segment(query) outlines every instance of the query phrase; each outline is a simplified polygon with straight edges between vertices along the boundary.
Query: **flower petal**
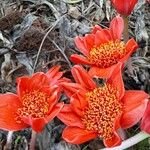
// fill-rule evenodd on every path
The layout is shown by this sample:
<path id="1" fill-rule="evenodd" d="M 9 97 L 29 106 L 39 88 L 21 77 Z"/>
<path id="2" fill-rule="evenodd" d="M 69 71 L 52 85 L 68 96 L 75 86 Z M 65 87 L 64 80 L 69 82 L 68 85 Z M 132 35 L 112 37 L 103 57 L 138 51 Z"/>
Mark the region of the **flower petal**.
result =
<path id="1" fill-rule="evenodd" d="M 98 25 L 95 25 L 92 30 L 93 35 L 94 34 L 98 31 L 104 30 Z"/>
<path id="2" fill-rule="evenodd" d="M 83 56 L 75 54 L 73 54 L 70 56 L 70 60 L 75 63 L 80 64 L 84 64 L 91 65 L 91 64 L 88 60 L 88 59 Z"/>
<path id="3" fill-rule="evenodd" d="M 104 138 L 104 142 L 103 140 L 105 146 L 108 147 L 112 147 L 120 145 L 122 140 L 116 131 L 115 133 L 114 131 L 114 135 L 113 133 L 112 139 L 105 140 Z"/>
<path id="4" fill-rule="evenodd" d="M 122 18 L 123 17 L 117 16 L 114 18 L 113 19 L 110 24 L 110 30 L 114 40 L 120 40 L 121 38 L 124 27 L 124 22 Z"/>
<path id="5" fill-rule="evenodd" d="M 125 0 L 123 1 L 121 0 L 111 0 L 115 8 L 118 12 L 119 13 L 125 16 L 127 16 L 131 14 L 132 10 L 133 10 L 135 5 L 137 2 L 137 0 L 127 0 L 129 1 Z"/>
<path id="6" fill-rule="evenodd" d="M 150 100 L 148 104 L 145 112 L 141 122 L 141 130 L 142 130 L 150 134 Z"/>
<path id="7" fill-rule="evenodd" d="M 74 126 L 82 128 L 85 126 L 82 124 L 82 121 L 80 117 L 74 112 L 73 111 L 71 105 L 68 104 L 67 106 L 66 104 L 57 116 L 62 122 L 68 126 Z"/>
<path id="8" fill-rule="evenodd" d="M 102 31 L 97 31 L 95 34 L 95 45 L 96 47 L 100 46 L 100 45 L 108 42 L 109 40 L 109 38 L 107 37 L 109 37 L 105 31 L 106 30 L 100 30 Z"/>
<path id="9" fill-rule="evenodd" d="M 48 123 L 46 119 L 44 118 L 33 118 L 30 116 L 28 117 L 22 117 L 23 121 L 30 125 L 32 129 L 33 130 L 38 133 L 41 132 L 42 132 L 43 129 L 46 124 Z"/>
<path id="10" fill-rule="evenodd" d="M 30 81 L 29 85 L 31 89 L 41 86 L 49 86 L 49 81 L 47 75 L 42 72 L 38 72 L 34 74 L 33 74 L 31 78 L 30 77 Z"/>
<path id="11" fill-rule="evenodd" d="M 18 84 L 17 88 L 17 92 L 19 95 L 19 96 L 23 95 L 21 94 L 28 90 L 29 91 L 35 89 L 33 90 L 39 89 L 40 86 L 49 86 L 49 81 L 47 76 L 42 72 L 40 72 L 33 74 L 33 76 L 31 77 L 21 77 L 17 78 L 17 84 Z"/>
<path id="12" fill-rule="evenodd" d="M 108 78 L 108 83 L 113 84 L 117 89 L 119 93 L 118 92 L 120 100 L 124 95 L 125 90 L 123 81 L 122 76 L 121 70 L 122 66 L 122 63 L 119 63 L 115 65 L 114 70 L 113 70 L 111 75 L 109 79 Z"/>
<path id="13" fill-rule="evenodd" d="M 24 94 L 24 90 L 25 91 L 29 88 L 30 78 L 28 77 L 19 77 L 21 78 L 17 78 L 17 93 L 19 97 L 22 97 L 22 94 Z"/>
<path id="14" fill-rule="evenodd" d="M 84 37 L 80 37 L 79 36 L 75 37 L 75 41 L 74 39 L 76 47 L 80 50 L 82 54 L 85 54 L 83 55 L 87 56 L 89 52 L 88 51 L 86 48 L 86 47 L 84 43 Z"/>
<path id="15" fill-rule="evenodd" d="M 85 142 L 93 139 L 97 137 L 97 134 L 91 131 L 89 131 L 76 127 L 66 127 L 64 130 L 62 135 L 63 139 L 69 143 L 76 144 L 81 144 Z"/>
<path id="16" fill-rule="evenodd" d="M 57 90 L 53 91 L 53 93 L 51 93 L 51 95 L 48 100 L 48 101 L 50 105 L 49 110 L 50 113 L 53 108 L 57 103 L 60 97 L 60 94 L 59 89 L 55 89 Z"/>
<path id="17" fill-rule="evenodd" d="M 125 3 L 127 4 L 125 5 L 124 1 L 118 0 L 111 0 L 114 7 L 118 12 L 119 13 L 123 15 L 127 13 L 126 11 L 128 7 L 128 3 L 130 2 Z M 126 9 L 124 9 L 124 6 L 126 6 Z"/>
<path id="18" fill-rule="evenodd" d="M 87 89 L 93 89 L 97 86 L 96 85 L 92 78 L 91 78 L 83 67 L 76 65 L 71 69 L 71 71 L 73 76 L 76 82 L 80 84 Z"/>
<path id="19" fill-rule="evenodd" d="M 73 110 L 81 117 L 84 115 L 84 111 L 88 104 L 87 100 L 85 98 L 85 94 L 81 92 L 78 92 L 72 96 L 70 100 L 70 104 L 71 104 Z"/>
<path id="20" fill-rule="evenodd" d="M 124 128 L 128 128 L 133 126 L 134 125 L 140 120 L 144 113 L 145 112 L 148 100 L 147 101 L 148 97 L 148 94 L 143 91 L 129 90 L 130 91 L 126 91 L 124 96 L 122 100 L 123 104 L 124 104 L 124 108 L 123 113 L 121 120 L 121 127 Z"/>
<path id="21" fill-rule="evenodd" d="M 76 93 L 80 91 L 84 93 L 86 93 L 86 89 L 81 86 L 80 84 L 74 83 L 61 83 L 60 85 L 68 97 L 70 97 Z"/>
<path id="22" fill-rule="evenodd" d="M 49 78 L 51 79 L 54 78 L 59 71 L 60 70 L 60 66 L 55 66 L 51 68 L 51 70 L 50 68 L 46 74 L 48 77 Z"/>
<path id="23" fill-rule="evenodd" d="M 111 75 L 113 71 L 116 67 L 116 65 L 113 65 L 113 66 L 103 69 L 102 69 L 98 67 L 92 66 L 89 71 L 88 74 L 92 77 L 106 78 L 110 78 Z"/>
<path id="24" fill-rule="evenodd" d="M 131 0 L 129 5 L 128 8 L 128 15 L 131 14 L 131 13 L 135 6 L 138 1 L 139 0 Z"/>
<path id="25" fill-rule="evenodd" d="M 86 47 L 86 48 L 88 51 L 88 52 L 93 48 L 94 44 L 94 35 L 92 34 L 86 34 L 84 38 L 84 43 Z"/>
<path id="26" fill-rule="evenodd" d="M 55 66 L 51 68 L 46 74 L 48 77 L 50 84 L 50 86 L 52 86 L 56 84 L 57 84 L 58 80 L 62 77 L 63 73 L 61 72 L 59 72 L 60 66 Z"/>
<path id="27" fill-rule="evenodd" d="M 126 56 L 119 60 L 119 61 L 124 63 L 124 62 L 128 60 L 128 59 L 131 55 L 138 47 L 138 45 L 136 41 L 132 38 L 133 39 L 131 39 L 126 43 L 126 47 L 125 48 L 128 53 L 125 55 Z"/>
<path id="28" fill-rule="evenodd" d="M 16 131 L 21 130 L 27 127 L 29 126 L 23 122 L 19 117 L 17 114 L 17 109 L 21 107 L 22 107 L 22 105 L 17 95 L 10 93 L 8 94 L 0 94 L 0 129 L 6 130 L 9 131 Z M 19 123 L 15 122 L 17 121 L 21 122 Z"/>
<path id="29" fill-rule="evenodd" d="M 62 102 L 58 103 L 53 107 L 53 108 L 49 114 L 46 118 L 47 122 L 53 121 L 51 120 L 58 115 L 64 106 L 64 103 Z"/>

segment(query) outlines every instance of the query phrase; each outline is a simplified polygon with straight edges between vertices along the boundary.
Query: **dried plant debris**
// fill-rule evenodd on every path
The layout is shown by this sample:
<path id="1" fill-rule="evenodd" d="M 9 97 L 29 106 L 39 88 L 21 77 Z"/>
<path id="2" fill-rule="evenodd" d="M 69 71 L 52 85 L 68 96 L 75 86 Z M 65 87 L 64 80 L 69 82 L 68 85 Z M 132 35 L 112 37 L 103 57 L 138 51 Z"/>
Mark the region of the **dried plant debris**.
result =
<path id="1" fill-rule="evenodd" d="M 16 41 L 13 48 L 17 50 L 17 51 L 21 51 L 36 50 L 36 52 L 39 48 L 43 38 L 44 38 L 45 34 L 44 32 L 40 32 L 42 31 L 34 27 L 32 27 L 26 31 L 18 41 Z M 46 38 L 46 39 L 43 45 L 43 49 L 49 50 L 51 47 L 51 42 L 49 38 Z"/>
<path id="2" fill-rule="evenodd" d="M 11 12 L 5 16 L 0 19 L 0 30 L 3 30 L 1 31 L 5 30 L 9 30 L 13 28 L 14 26 L 15 25 L 22 22 L 24 14 L 18 11 L 13 11 L 15 12 Z"/>

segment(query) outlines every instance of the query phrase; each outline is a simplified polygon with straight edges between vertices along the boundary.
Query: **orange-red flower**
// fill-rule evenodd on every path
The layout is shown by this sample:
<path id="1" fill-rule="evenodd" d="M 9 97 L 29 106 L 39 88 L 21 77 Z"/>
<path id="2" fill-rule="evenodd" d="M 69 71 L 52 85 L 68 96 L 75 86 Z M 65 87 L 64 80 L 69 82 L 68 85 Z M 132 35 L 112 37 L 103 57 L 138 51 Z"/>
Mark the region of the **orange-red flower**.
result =
<path id="1" fill-rule="evenodd" d="M 122 140 L 119 134 L 119 128 L 123 128 L 125 129 L 130 127 L 136 124 L 140 120 L 143 115 L 147 105 L 147 101 L 148 95 L 144 91 L 140 91 L 132 90 L 125 91 L 121 74 L 121 66 L 119 63 L 113 71 L 111 75 L 107 82 L 102 84 L 93 80 L 82 67 L 76 65 L 72 69 L 72 74 L 76 82 L 77 83 L 61 83 L 62 86 L 68 97 L 70 97 L 70 104 L 66 104 L 61 111 L 57 116 L 57 117 L 68 126 L 64 130 L 62 136 L 67 142 L 75 144 L 80 144 L 95 138 L 98 137 L 102 138 L 106 147 L 112 147 L 120 144 Z"/>
<path id="2" fill-rule="evenodd" d="M 25 76 L 17 79 L 17 94 L 9 93 L 4 94 L 0 94 L 0 129 L 2 129 L 10 131 L 17 131 L 25 128 L 31 126 L 33 130 L 37 132 L 41 132 L 44 126 L 54 118 L 60 111 L 63 106 L 63 103 L 58 103 L 57 104 L 60 93 L 60 89 L 57 85 L 57 83 L 61 81 L 62 72 L 59 72 L 59 66 L 56 66 L 52 68 L 45 74 L 41 72 L 39 72 L 34 74 L 30 77 Z"/>
<path id="3" fill-rule="evenodd" d="M 133 10 L 135 5 L 137 4 L 138 0 L 111 0 L 114 7 L 117 11 L 119 13 L 125 16 L 126 16 L 130 15 Z"/>
<path id="4" fill-rule="evenodd" d="M 147 108 L 142 119 L 141 124 L 141 130 L 142 130 L 150 134 L 150 101 L 147 106 Z"/>
<path id="5" fill-rule="evenodd" d="M 111 21 L 110 26 L 110 27 L 106 29 L 102 29 L 100 26 L 96 25 L 93 29 L 91 33 L 86 35 L 83 37 L 76 37 L 75 39 L 75 43 L 77 47 L 81 52 L 84 56 L 75 54 L 71 55 L 70 59 L 75 63 L 91 65 L 90 74 L 92 75 L 96 75 L 100 77 L 107 77 L 110 72 L 111 68 L 113 68 L 118 62 L 122 62 L 124 63 L 136 49 L 138 46 L 135 40 L 134 39 L 130 39 L 126 44 L 122 41 L 121 40 L 121 36 L 123 31 L 124 25 L 123 19 L 121 17 L 117 16 Z"/>

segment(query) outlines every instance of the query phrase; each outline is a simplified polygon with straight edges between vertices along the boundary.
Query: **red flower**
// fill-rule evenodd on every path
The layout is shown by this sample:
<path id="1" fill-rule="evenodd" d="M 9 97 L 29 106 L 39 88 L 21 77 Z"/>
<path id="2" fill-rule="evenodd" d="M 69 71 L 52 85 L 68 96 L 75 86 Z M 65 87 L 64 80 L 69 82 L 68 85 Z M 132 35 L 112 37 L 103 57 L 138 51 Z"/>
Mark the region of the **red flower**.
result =
<path id="1" fill-rule="evenodd" d="M 119 128 L 123 128 L 125 129 L 133 126 L 140 120 L 143 115 L 147 105 L 147 99 L 148 95 L 144 91 L 140 91 L 132 90 L 125 91 L 121 74 L 121 67 L 120 62 L 113 71 L 111 70 L 112 73 L 110 78 L 108 79 L 106 83 L 102 84 L 98 83 L 96 84 L 93 80 L 82 67 L 76 65 L 72 69 L 72 74 L 74 78 L 77 83 L 61 83 L 62 86 L 68 97 L 70 97 L 70 104 L 66 104 L 61 111 L 57 116 L 57 117 L 68 126 L 64 130 L 62 136 L 67 142 L 74 144 L 80 144 L 95 138 L 98 137 L 102 138 L 106 147 L 112 147 L 120 144 L 122 141 L 118 131 Z"/>
<path id="2" fill-rule="evenodd" d="M 33 77 L 21 77 L 17 79 L 17 94 L 9 93 L 4 94 L 0 94 L 0 129 L 2 129 L 10 131 L 17 131 L 25 128 L 29 126 L 31 126 L 33 130 L 37 132 L 41 132 L 44 126 L 54 118 L 60 111 L 63 106 L 63 103 L 57 103 L 59 98 L 60 90 L 57 85 L 61 76 L 62 76 L 62 72 L 58 72 L 60 67 L 56 66 L 52 68 L 45 74 L 41 72 L 36 73 L 31 76 Z"/>
<path id="3" fill-rule="evenodd" d="M 96 25 L 91 33 L 92 34 L 88 34 L 83 37 L 76 37 L 75 39 L 75 43 L 77 47 L 85 56 L 86 57 L 79 55 L 75 54 L 71 55 L 71 59 L 74 63 L 85 64 L 92 66 L 89 73 L 92 75 L 96 75 L 100 77 L 106 77 L 114 67 L 118 62 L 125 62 L 136 49 L 138 46 L 134 39 L 130 39 L 126 44 L 124 42 L 120 41 L 122 33 L 124 26 L 123 20 L 121 17 L 117 16 L 111 21 L 110 26 L 110 27 L 106 29 L 102 29 L 101 27 Z"/>
<path id="4" fill-rule="evenodd" d="M 134 7 L 138 1 L 139 0 L 111 0 L 115 9 L 118 10 L 116 11 L 122 15 L 126 16 L 130 15 L 132 11 L 134 8 Z"/>
<path id="5" fill-rule="evenodd" d="M 142 119 L 141 126 L 141 130 L 142 130 L 150 134 L 150 100 L 147 106 L 147 108 Z"/>

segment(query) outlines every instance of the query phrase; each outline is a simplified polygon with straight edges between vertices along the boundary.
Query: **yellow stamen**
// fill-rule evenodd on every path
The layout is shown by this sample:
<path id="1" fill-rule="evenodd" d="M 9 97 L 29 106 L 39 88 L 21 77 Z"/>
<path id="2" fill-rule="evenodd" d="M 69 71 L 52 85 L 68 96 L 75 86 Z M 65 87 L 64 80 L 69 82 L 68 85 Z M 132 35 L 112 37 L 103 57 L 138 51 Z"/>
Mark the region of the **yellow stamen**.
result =
<path id="1" fill-rule="evenodd" d="M 124 42 L 117 41 L 113 42 L 114 41 L 110 41 L 107 43 L 102 44 L 98 47 L 92 48 L 89 54 L 88 59 L 91 63 L 95 64 L 97 67 L 104 68 L 109 67 L 117 63 L 118 61 L 119 60 L 124 57 L 127 53 L 127 51 L 126 51 Z"/>
<path id="2" fill-rule="evenodd" d="M 38 91 L 39 90 L 32 90 L 34 91 L 26 92 L 25 92 L 21 99 L 23 106 L 17 110 L 17 115 L 18 113 L 19 117 L 23 117 L 24 115 L 24 117 L 31 116 L 34 118 L 36 118 L 45 117 L 45 116 L 49 110 L 49 105 L 48 100 L 49 96 L 46 93 Z M 20 122 L 18 118 L 16 118 L 16 121 L 19 123 Z"/>
<path id="3" fill-rule="evenodd" d="M 111 139 L 113 134 L 114 123 L 116 119 L 122 112 L 122 104 L 119 100 L 118 96 L 118 92 L 116 88 L 115 88 L 110 84 L 105 84 L 104 86 L 96 88 L 93 91 L 86 93 L 86 98 L 88 102 L 88 107 L 85 109 L 83 118 L 82 119 L 83 124 L 84 124 L 86 129 L 90 131 L 95 131 L 98 133 L 99 137 L 101 137 L 105 139 Z"/>

